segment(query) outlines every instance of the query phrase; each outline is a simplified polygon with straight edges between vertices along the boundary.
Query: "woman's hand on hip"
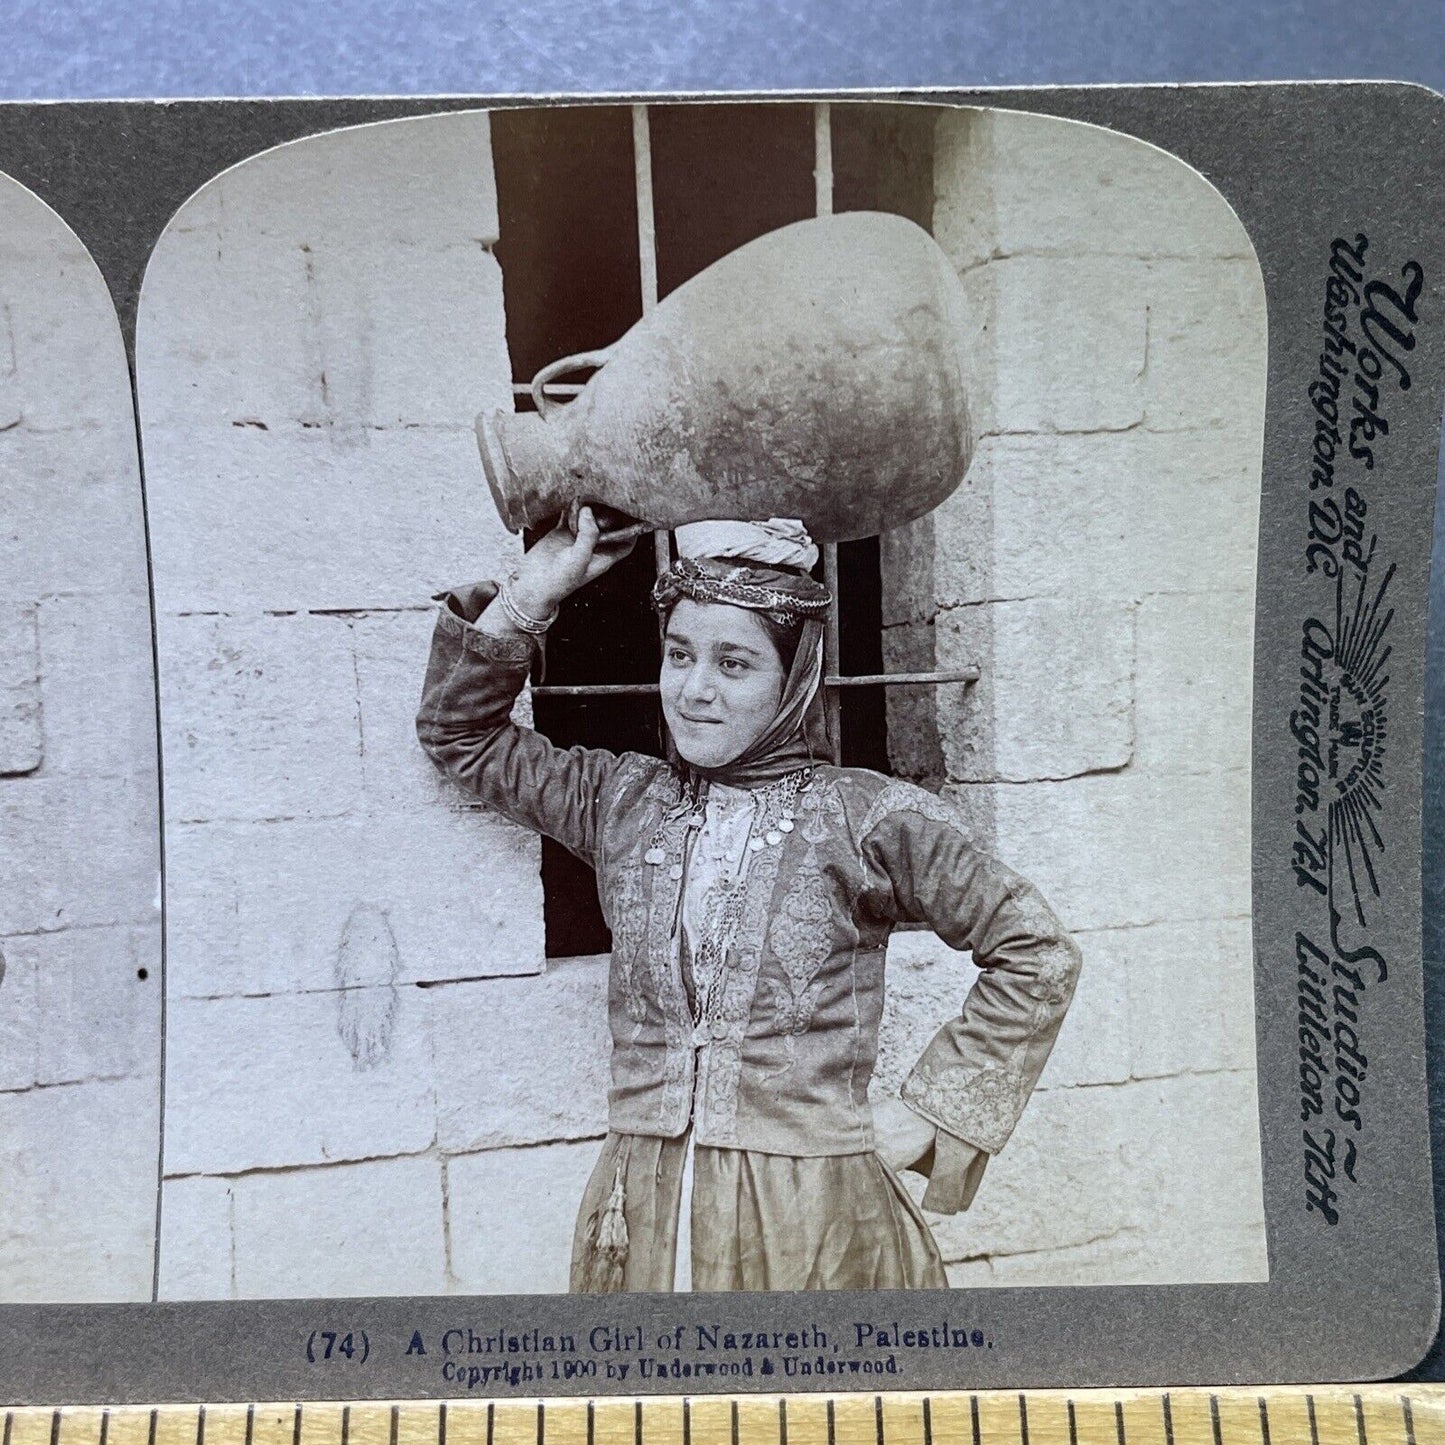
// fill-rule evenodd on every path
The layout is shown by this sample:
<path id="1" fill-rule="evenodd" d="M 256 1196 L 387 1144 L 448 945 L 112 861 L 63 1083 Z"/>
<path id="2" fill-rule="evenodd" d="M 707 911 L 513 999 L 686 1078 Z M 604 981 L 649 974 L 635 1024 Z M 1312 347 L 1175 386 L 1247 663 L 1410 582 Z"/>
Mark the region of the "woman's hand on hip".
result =
<path id="1" fill-rule="evenodd" d="M 873 1102 L 875 1151 L 889 1167 L 895 1170 L 913 1167 L 925 1158 L 934 1147 L 936 1131 L 934 1125 L 896 1098 L 885 1098 Z"/>
<path id="2" fill-rule="evenodd" d="M 519 608 L 538 618 L 549 617 L 563 600 L 584 585 L 596 579 L 633 550 L 635 535 L 613 543 L 602 537 L 592 507 L 580 508 L 574 529 L 566 515 L 522 557 L 509 582 L 510 594 Z"/>

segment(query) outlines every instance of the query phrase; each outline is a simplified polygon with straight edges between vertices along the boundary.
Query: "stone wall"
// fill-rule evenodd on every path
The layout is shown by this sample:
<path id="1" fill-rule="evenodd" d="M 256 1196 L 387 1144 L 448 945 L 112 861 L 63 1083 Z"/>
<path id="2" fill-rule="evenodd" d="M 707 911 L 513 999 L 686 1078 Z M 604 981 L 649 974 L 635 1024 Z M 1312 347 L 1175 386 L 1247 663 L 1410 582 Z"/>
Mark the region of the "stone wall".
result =
<path id="1" fill-rule="evenodd" d="M 127 361 L 110 295 L 86 249 L 55 214 L 23 186 L 0 176 L 0 587 L 0 1196 L 0 1302 L 149 1299 L 152 1287 L 159 1136 L 160 968 L 159 869 L 154 694 L 141 495 Z"/>
<path id="2" fill-rule="evenodd" d="M 138 335 L 139 390 L 146 441 L 164 725 L 168 914 L 168 1075 L 161 1287 L 167 1297 L 412 1293 L 565 1287 L 567 1232 L 558 1224 L 535 1254 L 522 1253 L 497 1224 L 526 1212 L 532 1230 L 576 1207 L 592 1147 L 572 1143 L 604 1132 L 604 962 L 589 959 L 545 969 L 537 839 L 474 806 L 439 780 L 413 732 L 437 587 L 496 575 L 519 543 L 501 529 L 483 479 L 471 425 L 480 408 L 511 406 L 487 117 L 476 113 L 381 124 L 307 140 L 252 159 L 198 192 L 168 227 L 147 273 Z"/>
<path id="3" fill-rule="evenodd" d="M 955 1284 L 1251 1280 L 1266 1277 L 1254 1064 L 1249 828 L 1251 654 L 1266 351 L 1263 281 L 1245 232 L 1225 202 L 1189 167 L 1131 139 L 1074 123 L 998 112 L 961 111 L 942 117 L 937 130 L 934 231 L 960 272 L 973 309 L 969 337 L 980 451 L 964 486 L 942 509 L 884 540 L 885 649 L 891 668 L 981 665 L 980 683 L 891 697 L 890 748 L 896 769 L 940 787 L 964 808 L 991 849 L 1038 884 L 1082 943 L 1086 960 L 1076 1001 L 1036 1097 L 968 1214 L 937 1224 Z M 970 969 L 929 936 L 913 935 L 896 951 L 893 1004 L 917 991 L 956 995 Z"/>

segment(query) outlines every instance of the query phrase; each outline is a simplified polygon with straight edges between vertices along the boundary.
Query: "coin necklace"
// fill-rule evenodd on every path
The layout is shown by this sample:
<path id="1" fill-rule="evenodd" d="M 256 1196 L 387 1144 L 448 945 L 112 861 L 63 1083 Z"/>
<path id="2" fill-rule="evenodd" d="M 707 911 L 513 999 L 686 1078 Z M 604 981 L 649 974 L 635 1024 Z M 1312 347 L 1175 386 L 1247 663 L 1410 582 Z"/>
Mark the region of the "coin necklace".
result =
<path id="1" fill-rule="evenodd" d="M 796 826 L 797 798 L 811 783 L 812 768 L 798 769 L 759 790 L 758 804 L 738 875 L 710 899 L 703 937 L 694 960 L 695 995 L 694 1024 L 715 1020 L 721 998 L 723 976 L 731 955 L 731 945 L 741 921 L 746 894 L 748 857 L 780 845 Z M 664 814 L 644 853 L 645 863 L 660 867 L 669 857 L 663 841 L 668 827 L 682 820 L 685 834 L 668 873 L 673 882 L 682 880 L 695 833 L 700 830 L 706 818 L 706 784 L 699 787 L 695 779 L 691 789 L 680 787 L 679 798 Z M 673 920 L 674 935 L 681 919 L 682 893 L 679 888 Z"/>

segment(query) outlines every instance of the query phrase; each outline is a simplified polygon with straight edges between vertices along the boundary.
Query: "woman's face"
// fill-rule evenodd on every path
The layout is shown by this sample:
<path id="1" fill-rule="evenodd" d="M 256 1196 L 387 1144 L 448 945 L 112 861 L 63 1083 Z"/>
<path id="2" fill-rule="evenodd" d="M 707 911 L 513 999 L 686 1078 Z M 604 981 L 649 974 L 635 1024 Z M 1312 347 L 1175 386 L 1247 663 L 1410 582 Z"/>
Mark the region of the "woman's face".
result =
<path id="1" fill-rule="evenodd" d="M 761 735 L 777 714 L 785 680 L 781 660 L 765 627 L 751 611 L 733 606 L 682 599 L 674 606 L 665 630 L 660 688 L 663 713 L 680 756 L 695 766 L 714 769 L 735 760 Z"/>

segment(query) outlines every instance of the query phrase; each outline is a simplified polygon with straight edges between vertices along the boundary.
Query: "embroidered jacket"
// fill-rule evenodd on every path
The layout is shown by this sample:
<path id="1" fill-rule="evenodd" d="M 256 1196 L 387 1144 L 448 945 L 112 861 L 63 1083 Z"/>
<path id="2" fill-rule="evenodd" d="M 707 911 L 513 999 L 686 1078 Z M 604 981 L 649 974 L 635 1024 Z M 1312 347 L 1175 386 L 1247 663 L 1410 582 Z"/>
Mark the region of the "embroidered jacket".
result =
<path id="1" fill-rule="evenodd" d="M 623 1133 L 676 1138 L 693 1123 L 697 1143 L 799 1156 L 854 1153 L 874 1148 L 868 1093 L 883 1006 L 885 946 L 895 923 L 923 922 L 954 948 L 969 950 L 982 972 L 957 1015 L 942 1026 L 903 1084 L 902 1099 L 939 1128 L 990 1154 L 1003 1148 L 1043 1068 L 1075 988 L 1080 952 L 1032 885 L 976 847 L 956 810 L 927 790 L 865 770 L 820 767 L 797 801 L 795 830 L 753 858 L 716 1018 L 698 1028 L 692 1019 L 674 936 L 685 822 L 663 820 L 680 795 L 678 775 L 659 758 L 579 748 L 562 749 L 509 719 L 532 659 L 528 639 L 498 639 L 470 625 L 495 592 L 485 585 L 446 595 L 435 630 L 418 723 L 420 742 L 439 767 L 501 814 L 553 838 L 594 867 L 613 941 L 608 1006 L 612 1041 L 610 1127 Z M 651 867 L 642 858 L 660 827 L 665 865 Z"/>

